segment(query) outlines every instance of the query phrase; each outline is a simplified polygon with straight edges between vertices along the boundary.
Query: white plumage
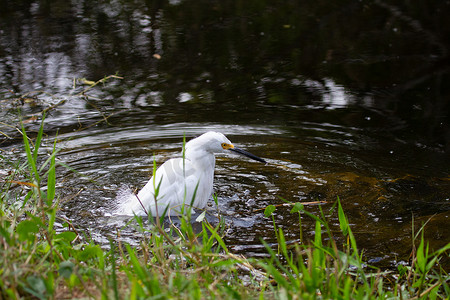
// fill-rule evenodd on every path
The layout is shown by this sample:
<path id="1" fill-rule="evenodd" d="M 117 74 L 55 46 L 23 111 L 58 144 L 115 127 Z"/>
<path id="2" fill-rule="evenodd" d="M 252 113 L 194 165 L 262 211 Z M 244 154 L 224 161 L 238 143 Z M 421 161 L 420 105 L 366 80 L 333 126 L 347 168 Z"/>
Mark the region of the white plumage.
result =
<path id="1" fill-rule="evenodd" d="M 121 215 L 142 215 L 151 214 L 153 217 L 162 215 L 167 208 L 167 215 L 180 215 L 183 205 L 185 212 L 192 203 L 192 207 L 201 209 L 205 207 L 209 198 L 212 194 L 215 162 L 215 154 L 229 150 L 242 154 L 251 158 L 265 163 L 264 160 L 236 147 L 221 133 L 211 131 L 187 142 L 185 146 L 185 158 L 175 158 L 167 161 L 159 167 L 154 175 L 136 196 L 129 190 L 122 190 L 117 197 L 118 207 L 115 213 Z"/>

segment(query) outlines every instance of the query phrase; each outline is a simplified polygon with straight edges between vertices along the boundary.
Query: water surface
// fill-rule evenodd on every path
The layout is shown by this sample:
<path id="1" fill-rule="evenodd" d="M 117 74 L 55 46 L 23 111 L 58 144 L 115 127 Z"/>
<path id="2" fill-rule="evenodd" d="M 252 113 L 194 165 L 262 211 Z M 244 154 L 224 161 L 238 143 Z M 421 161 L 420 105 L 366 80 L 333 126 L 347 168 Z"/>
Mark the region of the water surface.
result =
<path id="1" fill-rule="evenodd" d="M 271 221 L 262 214 L 268 204 L 277 205 L 275 221 L 285 232 L 290 243 L 299 241 L 297 217 L 284 202 L 322 202 L 321 208 L 327 214 L 339 196 L 367 260 L 384 266 L 393 266 L 409 257 L 413 219 L 416 227 L 428 221 L 426 236 L 434 249 L 449 242 L 450 162 L 448 31 L 449 3 L 444 1 L 433 5 L 423 1 L 399 5 L 381 1 L 344 1 L 339 3 L 267 3 L 259 1 L 151 1 L 144 4 L 135 3 L 83 1 L 30 1 L 20 2 L 4 1 L 0 15 L 0 84 L 1 152 L 20 156 L 21 138 L 14 128 L 21 116 L 31 136 L 38 128 L 43 109 L 47 111 L 45 150 L 50 149 L 54 137 L 58 137 L 59 159 L 77 172 L 59 168 L 58 178 L 63 215 L 84 231 L 90 232 L 96 241 L 106 246 L 121 227 L 124 240 L 137 245 L 139 240 L 131 228 L 123 228 L 125 220 L 109 216 L 118 190 L 124 185 L 140 189 L 150 177 L 154 160 L 159 165 L 168 159 L 180 155 L 183 137 L 190 139 L 212 129 L 226 134 L 234 144 L 268 160 L 269 164 L 265 165 L 230 154 L 218 156 L 214 187 L 219 200 L 218 209 L 213 203 L 207 208 L 212 217 L 218 213 L 225 218 L 228 229 L 225 238 L 232 251 L 250 256 L 266 256 L 261 239 L 276 247 Z M 314 224 L 305 217 L 303 224 L 306 240 L 312 237 Z M 339 241 L 336 213 L 328 217 Z M 121 78 L 111 78 L 91 88 L 89 83 L 116 74 Z M 316 215 L 320 213 L 319 204 L 309 204 L 305 207 Z"/>

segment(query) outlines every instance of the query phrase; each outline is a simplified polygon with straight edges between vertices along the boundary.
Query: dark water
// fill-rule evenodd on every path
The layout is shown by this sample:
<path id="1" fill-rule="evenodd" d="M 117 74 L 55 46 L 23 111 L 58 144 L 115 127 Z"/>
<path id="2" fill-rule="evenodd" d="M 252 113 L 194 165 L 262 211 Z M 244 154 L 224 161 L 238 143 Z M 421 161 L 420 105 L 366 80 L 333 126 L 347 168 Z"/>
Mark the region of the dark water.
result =
<path id="1" fill-rule="evenodd" d="M 180 153 L 183 135 L 190 138 L 209 130 L 217 130 L 227 135 L 233 143 L 269 161 L 267 166 L 230 155 L 217 157 L 215 187 L 219 200 L 219 211 L 227 220 L 226 242 L 233 251 L 252 256 L 264 255 L 261 239 L 275 243 L 271 220 L 264 217 L 263 210 L 269 204 L 282 205 L 282 198 L 291 202 L 325 201 L 322 207 L 326 214 L 339 196 L 367 260 L 386 266 L 408 259 L 411 246 L 412 217 L 416 227 L 429 220 L 426 233 L 432 247 L 437 248 L 449 242 L 450 183 L 449 74 L 450 1 L 416 1 L 399 5 L 389 1 L 352 1 L 301 3 L 294 1 L 174 1 L 148 1 L 142 4 L 119 1 L 0 1 L 0 132 L 0 150 L 6 154 L 20 147 L 21 139 L 9 125 L 16 125 L 21 114 L 29 131 L 37 130 L 42 110 L 48 109 L 46 128 L 49 148 L 58 131 L 59 159 L 74 168 L 78 175 L 60 167 L 59 180 L 63 214 L 101 243 L 114 236 L 125 221 L 109 216 L 118 187 L 125 185 L 141 188 L 151 175 L 153 159 L 159 164 Z M 276 221 L 291 242 L 298 241 L 298 216 L 290 213 L 290 206 L 277 206 Z M 80 78 L 95 81 L 115 73 L 123 79 L 112 78 L 90 89 Z M 312 222 L 304 219 L 305 237 L 311 238 L 314 226 Z M 132 231 L 125 229 L 122 237 L 133 243 L 138 242 Z M 338 230 L 336 214 L 329 216 L 332 228 Z M 319 214 L 318 204 L 308 204 L 306 209 Z M 215 215 L 217 209 L 212 202 L 208 211 Z"/>

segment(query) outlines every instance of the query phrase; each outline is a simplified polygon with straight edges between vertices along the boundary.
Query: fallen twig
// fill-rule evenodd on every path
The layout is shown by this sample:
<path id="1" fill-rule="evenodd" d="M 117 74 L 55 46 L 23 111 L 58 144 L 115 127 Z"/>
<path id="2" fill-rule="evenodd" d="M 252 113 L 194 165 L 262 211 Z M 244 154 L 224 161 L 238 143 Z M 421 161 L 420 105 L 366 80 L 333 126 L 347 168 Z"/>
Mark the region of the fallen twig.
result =
<path id="1" fill-rule="evenodd" d="M 312 201 L 310 202 L 299 202 L 300 204 L 305 205 L 325 204 L 329 203 L 327 202 L 329 201 Z M 291 206 L 295 205 L 295 203 L 285 203 L 281 204 L 273 205 L 276 207 Z M 266 209 L 264 208 L 260 208 L 262 209 L 257 209 L 252 212 L 263 211 Z"/>

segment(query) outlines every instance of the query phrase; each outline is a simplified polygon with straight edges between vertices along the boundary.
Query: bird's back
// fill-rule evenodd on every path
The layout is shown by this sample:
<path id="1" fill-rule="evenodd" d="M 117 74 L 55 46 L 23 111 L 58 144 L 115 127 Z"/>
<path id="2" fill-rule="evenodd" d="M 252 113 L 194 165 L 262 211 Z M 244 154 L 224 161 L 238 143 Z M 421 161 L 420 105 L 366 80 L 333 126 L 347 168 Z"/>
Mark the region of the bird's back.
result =
<path id="1" fill-rule="evenodd" d="M 212 193 L 213 179 L 213 169 L 210 173 L 196 168 L 194 163 L 187 159 L 179 158 L 175 158 L 167 161 L 159 167 L 154 175 L 137 195 L 137 196 L 130 192 L 119 195 L 119 207 L 116 213 L 126 215 L 143 215 L 150 214 L 154 216 L 163 214 L 168 206 L 167 215 L 177 215 L 181 212 L 183 205 L 191 205 L 195 208 L 204 208 L 208 200 Z"/>

